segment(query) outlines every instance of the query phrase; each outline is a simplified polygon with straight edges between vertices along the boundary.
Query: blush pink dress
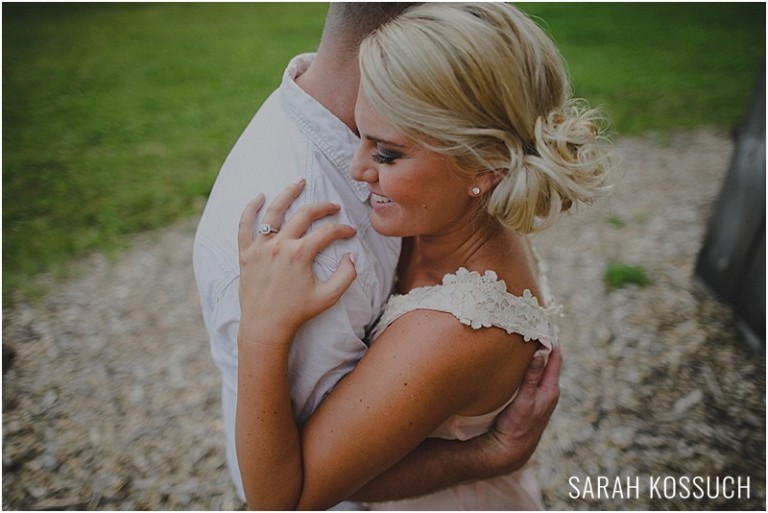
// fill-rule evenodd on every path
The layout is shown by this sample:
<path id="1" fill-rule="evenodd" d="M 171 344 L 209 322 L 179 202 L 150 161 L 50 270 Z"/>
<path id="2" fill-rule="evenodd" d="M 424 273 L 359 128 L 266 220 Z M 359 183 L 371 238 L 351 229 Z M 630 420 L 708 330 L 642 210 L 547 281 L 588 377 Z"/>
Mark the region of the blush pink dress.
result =
<path id="1" fill-rule="evenodd" d="M 395 295 L 391 297 L 373 335 L 373 339 L 390 324 L 407 312 L 418 309 L 429 309 L 451 313 L 462 323 L 477 329 L 494 326 L 522 335 L 526 341 L 538 341 L 544 347 L 539 351 L 548 355 L 556 341 L 558 308 L 540 306 L 537 299 L 527 289 L 521 297 L 507 293 L 506 284 L 492 271 L 487 271 L 484 275 L 461 268 L 455 273 L 445 275 L 440 285 L 416 288 L 404 295 Z M 424 496 L 404 500 L 366 504 L 370 510 L 534 510 L 544 509 L 540 489 L 531 462 L 512 474 L 456 486 Z M 434 438 L 465 440 L 484 434 L 491 429 L 496 417 L 514 397 L 513 395 L 503 407 L 484 415 L 468 417 L 455 415 L 443 423 L 430 436 Z M 541 283 L 546 305 L 552 304 L 545 278 L 541 276 Z"/>

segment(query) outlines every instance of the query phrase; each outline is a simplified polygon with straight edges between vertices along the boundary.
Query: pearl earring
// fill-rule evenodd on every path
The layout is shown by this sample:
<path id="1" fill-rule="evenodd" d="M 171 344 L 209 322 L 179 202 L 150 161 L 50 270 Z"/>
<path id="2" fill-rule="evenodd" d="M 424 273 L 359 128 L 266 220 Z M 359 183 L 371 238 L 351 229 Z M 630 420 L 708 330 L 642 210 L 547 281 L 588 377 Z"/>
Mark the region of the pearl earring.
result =
<path id="1" fill-rule="evenodd" d="M 475 196 L 479 196 L 481 192 L 481 191 L 480 187 L 476 186 L 471 189 L 471 193 Z"/>

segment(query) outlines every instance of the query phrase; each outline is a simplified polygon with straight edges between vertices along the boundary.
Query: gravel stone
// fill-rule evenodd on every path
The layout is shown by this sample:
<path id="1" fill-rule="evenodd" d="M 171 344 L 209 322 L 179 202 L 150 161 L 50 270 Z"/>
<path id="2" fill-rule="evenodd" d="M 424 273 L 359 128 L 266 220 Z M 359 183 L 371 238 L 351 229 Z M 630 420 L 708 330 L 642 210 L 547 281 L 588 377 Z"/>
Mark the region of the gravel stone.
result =
<path id="1" fill-rule="evenodd" d="M 692 274 L 712 208 L 729 164 L 734 143 L 723 133 L 705 130 L 674 135 L 662 142 L 651 137 L 619 139 L 624 171 L 611 197 L 564 220 L 537 237 L 537 248 L 549 266 L 549 281 L 558 302 L 565 306 L 560 332 L 564 357 L 560 402 L 535 455 L 547 507 L 559 510 L 712 509 L 765 510 L 765 355 L 752 353 L 730 309 L 708 295 Z M 169 228 L 137 237 L 129 250 L 111 259 L 97 254 L 75 264 L 76 274 L 65 281 L 39 277 L 48 294 L 35 302 L 21 298 L 3 310 L 3 509 L 214 510 L 242 509 L 229 480 L 224 457 L 218 372 L 211 360 L 192 271 L 191 246 L 197 219 L 186 219 Z M 650 480 L 670 476 L 679 481 L 684 476 L 750 478 L 749 497 L 700 499 L 651 495 Z M 642 266 L 651 283 L 611 290 L 604 285 L 603 274 L 610 263 Z M 613 492 L 617 483 L 639 483 L 638 494 L 628 487 L 608 497 L 575 493 L 570 480 L 576 477 L 581 490 L 586 480 L 606 477 Z"/>

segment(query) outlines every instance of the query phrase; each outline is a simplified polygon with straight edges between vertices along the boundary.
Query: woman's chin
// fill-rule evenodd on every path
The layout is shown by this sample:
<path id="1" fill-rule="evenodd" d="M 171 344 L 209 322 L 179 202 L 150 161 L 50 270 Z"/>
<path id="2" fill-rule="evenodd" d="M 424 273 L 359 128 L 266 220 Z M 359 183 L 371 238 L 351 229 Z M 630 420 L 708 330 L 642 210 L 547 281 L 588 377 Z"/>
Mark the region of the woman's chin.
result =
<path id="1" fill-rule="evenodd" d="M 401 237 L 406 236 L 402 227 L 395 226 L 391 223 L 386 223 L 381 221 L 377 219 L 372 214 L 371 219 L 371 225 L 375 231 L 381 235 L 391 237 Z"/>
<path id="2" fill-rule="evenodd" d="M 389 237 L 402 237 L 404 236 L 401 232 L 385 229 L 387 228 L 380 229 L 375 226 L 373 226 L 374 230 L 381 235 Z"/>

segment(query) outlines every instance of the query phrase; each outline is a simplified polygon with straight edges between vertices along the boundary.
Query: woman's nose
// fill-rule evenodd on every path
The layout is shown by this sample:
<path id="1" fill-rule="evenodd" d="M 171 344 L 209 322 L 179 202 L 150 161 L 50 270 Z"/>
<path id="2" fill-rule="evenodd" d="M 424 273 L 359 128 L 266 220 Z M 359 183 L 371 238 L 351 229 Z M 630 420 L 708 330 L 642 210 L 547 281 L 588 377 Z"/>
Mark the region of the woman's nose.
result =
<path id="1" fill-rule="evenodd" d="M 350 174 L 353 179 L 360 182 L 373 183 L 378 180 L 378 172 L 372 165 L 372 163 L 361 146 L 358 150 L 352 160 L 350 167 Z"/>

